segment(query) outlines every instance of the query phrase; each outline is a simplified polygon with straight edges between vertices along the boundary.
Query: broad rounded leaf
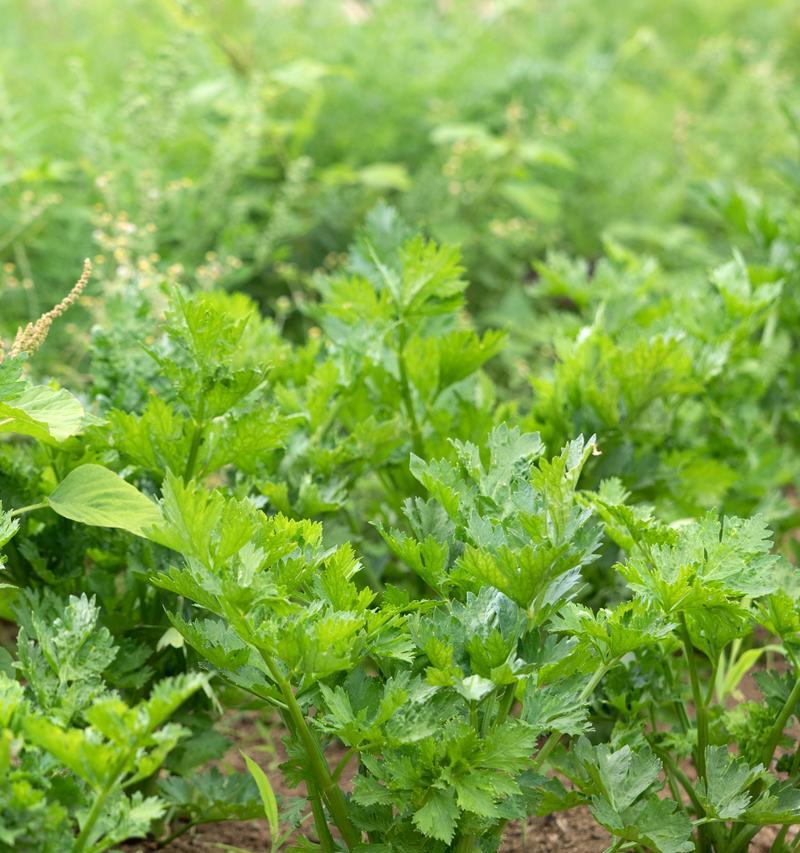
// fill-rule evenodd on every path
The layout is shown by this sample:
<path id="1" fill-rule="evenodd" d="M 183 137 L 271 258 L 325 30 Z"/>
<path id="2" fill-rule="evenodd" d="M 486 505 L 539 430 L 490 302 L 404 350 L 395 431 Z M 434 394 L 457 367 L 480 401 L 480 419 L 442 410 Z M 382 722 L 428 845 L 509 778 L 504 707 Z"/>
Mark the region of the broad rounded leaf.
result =
<path id="1" fill-rule="evenodd" d="M 12 401 L 0 402 L 0 432 L 9 432 L 31 436 L 45 443 L 59 443 L 80 432 L 86 414 L 79 400 L 65 390 L 54 390 L 46 386 L 30 387 Z"/>
<path id="2" fill-rule="evenodd" d="M 75 469 L 64 479 L 50 496 L 48 502 L 52 509 L 63 517 L 89 525 L 104 527 L 120 528 L 146 538 L 148 529 L 162 521 L 159 509 L 150 499 L 109 469 L 95 464 L 86 464 Z"/>

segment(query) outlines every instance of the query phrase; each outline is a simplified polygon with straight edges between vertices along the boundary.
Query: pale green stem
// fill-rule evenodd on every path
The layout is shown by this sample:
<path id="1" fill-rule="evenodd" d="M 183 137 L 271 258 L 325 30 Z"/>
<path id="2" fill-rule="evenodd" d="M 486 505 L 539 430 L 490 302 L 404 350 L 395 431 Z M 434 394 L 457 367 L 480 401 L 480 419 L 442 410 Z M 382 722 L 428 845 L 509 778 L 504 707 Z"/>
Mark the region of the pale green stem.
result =
<path id="1" fill-rule="evenodd" d="M 318 742 L 310 730 L 290 684 L 282 675 L 268 656 L 261 652 L 262 658 L 270 669 L 270 673 L 284 697 L 287 707 L 287 711 L 295 728 L 295 732 L 303 745 L 315 782 L 329 809 L 334 822 L 341 833 L 350 850 L 361 842 L 360 835 L 352 825 L 347 812 L 347 805 L 343 793 L 332 777 Z"/>
<path id="2" fill-rule="evenodd" d="M 762 762 L 765 767 L 769 768 L 779 741 L 785 726 L 789 718 L 792 714 L 800 701 L 800 678 L 798 678 L 791 692 L 774 723 L 772 727 L 764 749 L 762 757 Z"/>
<path id="3" fill-rule="evenodd" d="M 779 832 L 770 848 L 773 853 L 780 853 L 784 850 L 786 837 L 789 827 L 788 825 L 784 825 Z"/>
<path id="4" fill-rule="evenodd" d="M 358 753 L 356 749 L 350 747 L 336 766 L 332 775 L 332 779 L 338 782 L 349 763 Z"/>
<path id="5" fill-rule="evenodd" d="M 318 837 L 320 848 L 323 853 L 334 853 L 335 847 L 327 822 L 319 791 L 312 781 L 307 781 L 307 789 Z"/>
<path id="6" fill-rule="evenodd" d="M 85 822 L 74 844 L 72 853 L 83 853 L 86 849 L 92 831 L 101 814 L 106 801 L 118 783 L 120 777 L 129 759 L 129 755 L 127 751 L 118 762 L 109 778 L 108 782 L 101 789 L 92 806 Z"/>
<path id="7" fill-rule="evenodd" d="M 333 820 L 350 850 L 362 842 L 360 834 L 351 823 L 347 810 L 347 803 L 343 793 L 333 778 L 318 741 L 310 730 L 290 683 L 283 675 L 277 665 L 257 641 L 246 620 L 236 608 L 226 608 L 225 614 L 240 636 L 247 638 L 258 651 L 268 670 L 271 677 L 280 691 L 286 704 L 286 713 L 304 749 L 313 778 L 313 782 L 327 805 Z"/>
<path id="8" fill-rule="evenodd" d="M 194 474 L 200 447 L 204 436 L 205 426 L 203 423 L 197 423 L 194 428 L 189 453 L 183 475 L 184 482 L 189 482 L 192 478 Z"/>
<path id="9" fill-rule="evenodd" d="M 680 614 L 680 632 L 684 647 L 685 655 L 689 671 L 696 716 L 697 728 L 697 742 L 696 757 L 698 773 L 704 782 L 707 776 L 706 759 L 706 750 L 708 743 L 708 721 L 705 702 L 701 687 L 695 659 L 693 646 L 684 614 Z"/>
<path id="10" fill-rule="evenodd" d="M 29 505 L 12 510 L 9 514 L 10 517 L 15 517 L 43 508 L 47 508 L 49 505 L 46 501 Z"/>

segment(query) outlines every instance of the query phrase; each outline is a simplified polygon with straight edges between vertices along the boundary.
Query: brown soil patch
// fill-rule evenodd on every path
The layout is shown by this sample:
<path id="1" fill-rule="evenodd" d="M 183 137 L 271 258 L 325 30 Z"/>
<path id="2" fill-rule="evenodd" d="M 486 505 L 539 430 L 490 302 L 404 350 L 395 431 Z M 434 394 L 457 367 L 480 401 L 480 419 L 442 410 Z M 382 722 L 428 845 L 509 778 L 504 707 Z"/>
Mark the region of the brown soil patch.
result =
<path id="1" fill-rule="evenodd" d="M 582 807 L 563 813 L 556 814 L 543 818 L 531 818 L 526 825 L 516 824 L 510 826 L 500 853 L 558 853 L 602 853 L 610 844 L 610 836 L 595 821 L 587 809 Z"/>
<path id="2" fill-rule="evenodd" d="M 609 844 L 609 836 L 594 821 L 587 809 L 579 808 L 567 813 L 529 820 L 525 827 L 519 824 L 510 825 L 500 853 L 583 853 L 602 853 Z M 151 842 L 143 843 L 129 843 L 122 848 L 129 853 L 154 853 L 159 850 L 169 853 L 196 853 L 203 850 L 209 853 L 220 850 L 219 844 L 229 845 L 260 853 L 269 849 L 269 834 L 266 828 L 266 820 L 234 823 L 216 824 L 196 828 L 162 848 Z"/>
<path id="3" fill-rule="evenodd" d="M 525 831 L 519 824 L 510 827 L 500 853 L 602 853 L 608 846 L 609 838 L 596 824 L 586 809 L 577 809 L 566 815 L 558 815 L 529 821 Z M 218 851 L 221 843 L 260 853 L 269 849 L 269 837 L 265 827 L 257 822 L 240 822 L 199 827 L 160 849 L 166 853 L 194 853 L 198 851 Z M 131 852 L 153 853 L 159 849 L 153 843 L 137 844 L 127 844 L 124 849 Z"/>

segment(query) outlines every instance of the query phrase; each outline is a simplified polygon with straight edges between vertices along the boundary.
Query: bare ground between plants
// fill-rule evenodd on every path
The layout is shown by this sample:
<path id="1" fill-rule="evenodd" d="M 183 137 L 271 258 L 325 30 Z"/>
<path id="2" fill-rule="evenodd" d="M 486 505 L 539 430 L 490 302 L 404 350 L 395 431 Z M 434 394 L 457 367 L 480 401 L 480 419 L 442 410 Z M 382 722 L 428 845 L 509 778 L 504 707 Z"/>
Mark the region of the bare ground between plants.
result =
<path id="1" fill-rule="evenodd" d="M 587 853 L 602 853 L 610 844 L 610 837 L 594 820 L 586 807 L 580 807 L 567 812 L 529 820 L 524 828 L 520 823 L 511 824 L 499 853 Z M 269 850 L 269 834 L 264 820 L 215 824 L 197 827 L 162 848 L 153 842 L 133 842 L 124 846 L 125 853 L 192 853 L 196 851 L 218 851 L 228 845 L 259 853 Z M 775 829 L 767 828 L 751 843 L 750 850 L 754 853 L 768 853 L 776 834 Z"/>
<path id="2" fill-rule="evenodd" d="M 529 821 L 525 830 L 518 824 L 510 827 L 500 853 L 519 853 L 524 850 L 533 853 L 600 853 L 608 847 L 609 837 L 593 820 L 587 809 L 580 808 L 568 813 Z M 216 851 L 220 849 L 219 845 L 230 845 L 260 853 L 269 849 L 269 835 L 263 821 L 221 824 L 199 827 L 160 849 L 153 843 L 127 844 L 124 849 L 130 852 L 154 853 L 158 850 L 168 853 L 191 853 L 195 851 Z"/>

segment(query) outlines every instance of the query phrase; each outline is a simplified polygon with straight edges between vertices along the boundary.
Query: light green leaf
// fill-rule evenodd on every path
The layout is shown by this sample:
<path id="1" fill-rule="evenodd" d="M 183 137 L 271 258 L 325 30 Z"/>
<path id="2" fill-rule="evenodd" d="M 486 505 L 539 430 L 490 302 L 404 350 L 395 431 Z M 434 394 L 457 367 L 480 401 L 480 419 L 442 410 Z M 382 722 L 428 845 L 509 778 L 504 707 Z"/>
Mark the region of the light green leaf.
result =
<path id="1" fill-rule="evenodd" d="M 403 191 L 409 189 L 411 182 L 405 164 L 385 162 L 377 162 L 364 167 L 357 174 L 359 182 L 365 186 L 376 189 L 383 190 L 391 189 Z"/>
<path id="2" fill-rule="evenodd" d="M 85 417 L 83 406 L 75 397 L 65 390 L 54 390 L 44 385 L 27 388 L 22 394 L 11 401 L 0 402 L 0 432 L 12 432 L 31 436 L 47 443 L 59 443 L 79 432 Z"/>
<path id="3" fill-rule="evenodd" d="M 163 520 L 157 507 L 150 499 L 109 469 L 93 464 L 86 464 L 75 469 L 62 481 L 48 499 L 48 505 L 61 516 L 89 525 L 124 529 L 139 536 L 146 537 L 149 529 Z"/>
<path id="4" fill-rule="evenodd" d="M 253 777 L 258 787 L 263 805 L 265 814 L 269 824 L 272 837 L 276 838 L 279 832 L 279 822 L 277 801 L 269 779 L 259 765 L 255 762 L 246 754 L 242 751 L 242 755 L 249 771 Z"/>
<path id="5" fill-rule="evenodd" d="M 752 648 L 744 652 L 728 670 L 720 670 L 716 685 L 716 693 L 717 701 L 723 703 L 728 694 L 733 694 L 735 698 L 740 698 L 742 694 L 738 690 L 739 685 L 745 676 L 755 665 L 763 653 L 781 653 L 782 647 L 773 644 Z"/>
<path id="6" fill-rule="evenodd" d="M 722 820 L 732 820 L 738 818 L 746 811 L 752 800 L 749 789 L 764 769 L 761 764 L 751 768 L 744 759 L 731 754 L 724 745 L 706 748 L 707 779 L 698 785 L 698 794 L 706 809 L 707 814 Z"/>
<path id="7" fill-rule="evenodd" d="M 459 812 L 453 792 L 433 789 L 430 793 L 426 802 L 413 816 L 413 822 L 422 833 L 430 837 L 448 844 L 452 841 L 458 820 Z"/>
<path id="8" fill-rule="evenodd" d="M 472 675 L 463 679 L 456 683 L 455 688 L 467 701 L 479 701 L 485 697 L 494 687 L 494 682 L 479 675 Z"/>
<path id="9" fill-rule="evenodd" d="M 12 516 L 10 512 L 4 512 L 0 502 L 0 547 L 4 546 L 17 532 L 19 525 L 18 520 Z M 0 558 L 0 565 L 2 565 L 2 561 Z"/>

